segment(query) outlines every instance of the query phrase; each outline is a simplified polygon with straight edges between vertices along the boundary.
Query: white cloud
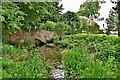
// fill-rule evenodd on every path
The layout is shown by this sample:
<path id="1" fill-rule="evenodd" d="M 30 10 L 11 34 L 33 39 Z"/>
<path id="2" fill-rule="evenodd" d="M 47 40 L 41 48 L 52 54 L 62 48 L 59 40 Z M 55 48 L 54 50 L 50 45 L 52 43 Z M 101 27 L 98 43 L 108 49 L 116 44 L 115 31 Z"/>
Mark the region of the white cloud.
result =
<path id="1" fill-rule="evenodd" d="M 59 3 L 62 4 L 63 4 L 63 8 L 64 8 L 63 12 L 67 12 L 68 10 L 74 12 L 75 12 L 79 11 L 80 5 L 81 4 L 86 1 L 84 0 L 63 0 Z"/>
<path id="2" fill-rule="evenodd" d="M 67 12 L 68 11 L 76 12 L 79 11 L 80 5 L 87 0 L 63 0 L 59 3 L 62 4 L 63 4 L 63 9 L 64 7 L 63 13 Z M 116 5 L 114 4 L 113 4 L 109 1 L 111 0 L 106 0 L 106 3 L 100 4 L 101 6 L 101 8 L 99 12 L 100 12 L 100 16 L 99 17 L 109 18 L 108 17 L 108 16 L 110 9 L 114 6 Z M 100 21 L 98 22 L 97 22 L 100 26 L 101 29 L 103 29 L 103 24 L 105 24 L 105 28 L 107 26 L 105 22 L 104 21 Z"/>
<path id="3" fill-rule="evenodd" d="M 100 4 L 101 6 L 100 13 L 100 17 L 108 18 L 108 16 L 110 9 L 112 9 L 113 6 L 115 6 L 115 4 L 111 3 L 110 0 L 106 0 L 106 3 L 102 4 Z"/>

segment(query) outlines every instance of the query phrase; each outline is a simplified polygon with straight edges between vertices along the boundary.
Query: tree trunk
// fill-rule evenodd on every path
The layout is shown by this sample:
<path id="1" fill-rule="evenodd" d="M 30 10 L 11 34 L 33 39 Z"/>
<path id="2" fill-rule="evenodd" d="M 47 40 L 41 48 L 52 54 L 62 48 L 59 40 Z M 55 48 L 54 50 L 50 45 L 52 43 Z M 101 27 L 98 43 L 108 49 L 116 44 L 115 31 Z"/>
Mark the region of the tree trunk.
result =
<path id="1" fill-rule="evenodd" d="M 120 22 L 119 20 L 118 27 L 118 35 L 120 38 Z"/>
<path id="2" fill-rule="evenodd" d="M 117 24 L 118 30 L 118 35 L 120 38 L 120 0 L 117 4 L 118 14 L 118 26 Z"/>

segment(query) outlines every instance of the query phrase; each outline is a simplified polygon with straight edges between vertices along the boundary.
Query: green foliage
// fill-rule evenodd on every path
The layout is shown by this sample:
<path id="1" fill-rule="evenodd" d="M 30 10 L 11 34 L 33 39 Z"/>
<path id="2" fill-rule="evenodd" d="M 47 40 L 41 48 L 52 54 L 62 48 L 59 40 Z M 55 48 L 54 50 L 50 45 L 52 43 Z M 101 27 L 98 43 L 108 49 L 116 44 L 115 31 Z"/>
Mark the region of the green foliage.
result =
<path id="1" fill-rule="evenodd" d="M 100 26 L 98 24 L 94 22 L 93 21 L 94 25 L 90 26 L 90 27 L 89 30 L 90 28 L 90 33 L 97 34 L 99 31 Z"/>
<path id="2" fill-rule="evenodd" d="M 63 6 L 58 6 L 58 2 L 32 2 L 34 3 L 28 2 L 22 2 L 17 4 L 19 5 L 17 6 L 20 6 L 21 10 L 27 14 L 26 18 L 25 16 L 25 20 L 24 24 L 28 27 L 24 27 L 24 29 L 26 29 L 30 31 L 32 30 L 30 29 L 35 29 L 36 27 L 38 30 L 41 24 L 46 22 L 47 21 L 54 21 L 54 22 L 58 21 L 59 17 L 59 12 L 61 11 L 61 7 Z"/>
<path id="3" fill-rule="evenodd" d="M 0 80 L 2 77 L 2 67 L 0 67 Z M 0 66 L 2 63 L 2 57 L 0 55 Z"/>
<path id="4" fill-rule="evenodd" d="M 81 46 L 68 50 L 65 54 L 64 63 L 67 73 L 67 76 L 81 78 L 116 78 L 119 74 L 117 73 L 118 69 L 116 64 L 113 64 L 114 57 L 112 58 L 109 57 L 107 61 L 108 62 L 103 62 L 98 59 L 97 58 L 94 62 L 94 59 L 90 58 L 90 56 L 86 53 L 88 53 L 86 47 L 83 46 L 83 45 L 79 45 Z M 111 70 L 114 68 L 114 71 Z"/>
<path id="5" fill-rule="evenodd" d="M 81 16 L 85 16 L 89 18 L 90 15 L 94 15 L 95 17 L 99 17 L 96 15 L 100 14 L 98 12 L 100 8 L 100 6 L 98 2 L 84 2 L 84 3 L 80 5 L 80 8 L 78 14 Z"/>
<path id="6" fill-rule="evenodd" d="M 2 25 L 3 33 L 11 33 L 15 31 L 17 29 L 21 29 L 19 28 L 25 29 L 25 30 L 30 32 L 33 29 L 40 29 L 43 23 L 46 23 L 46 21 L 51 21 L 55 22 L 59 21 L 59 16 L 60 16 L 59 12 L 60 13 L 62 9 L 62 5 L 59 5 L 59 2 L 34 2 L 32 3 L 30 2 L 25 1 L 23 2 L 18 3 L 20 2 L 13 3 L 15 2 L 3 2 L 0 4 L 0 8 L 1 6 L 2 8 L 0 11 L 3 14 L 0 17 L 1 22 L 2 20 Z"/>
<path id="7" fill-rule="evenodd" d="M 109 17 L 110 18 L 106 19 L 107 27 L 107 29 L 111 31 L 116 30 L 117 30 L 118 17 L 117 12 L 115 10 L 111 9 L 109 12 Z"/>
<path id="8" fill-rule="evenodd" d="M 92 34 L 86 35 L 88 34 L 75 34 L 73 35 L 66 35 L 66 38 L 69 39 L 83 40 L 88 42 L 92 42 L 97 41 L 98 43 L 103 41 L 106 40 L 110 41 L 111 43 L 111 41 L 114 42 L 114 45 L 117 40 L 119 43 L 120 38 L 114 35 L 107 36 L 105 35 L 101 35 L 97 34 L 99 35 Z"/>
<path id="9" fill-rule="evenodd" d="M 54 42 L 58 45 L 61 45 L 67 49 L 65 53 L 64 62 L 65 67 L 67 72 L 67 76 L 71 77 L 86 78 L 119 78 L 120 76 L 118 73 L 119 73 L 120 65 L 119 66 L 120 60 L 120 43 L 120 38 L 116 36 L 112 36 L 98 35 L 90 35 L 82 34 L 84 35 L 78 34 L 74 35 L 67 35 L 65 36 L 65 40 L 61 41 L 58 41 Z"/>
<path id="10" fill-rule="evenodd" d="M 28 61 L 16 62 L 12 60 L 4 59 L 3 58 L 2 65 L 3 69 L 2 74 L 3 72 L 2 77 L 5 78 L 47 78 L 48 76 L 47 75 L 47 71 L 46 71 L 42 62 L 42 59 L 41 61 L 39 56 L 36 56 L 34 57 L 30 60 Z"/>
<path id="11" fill-rule="evenodd" d="M 81 29 L 81 24 L 80 19 L 78 14 L 73 12 L 67 11 L 67 12 L 61 15 L 61 19 L 59 20 L 64 21 L 64 23 L 68 25 L 68 28 L 67 33 L 69 34 L 73 34 L 80 31 Z"/>
<path id="12" fill-rule="evenodd" d="M 68 21 L 79 21 L 80 19 L 79 20 L 79 15 L 73 12 L 69 11 L 68 11 L 62 15 L 61 20 Z"/>
<path id="13" fill-rule="evenodd" d="M 98 33 L 99 34 L 104 34 L 103 30 L 99 30 Z"/>
<path id="14" fill-rule="evenodd" d="M 7 43 L 5 44 L 10 44 L 12 41 L 8 38 L 2 35 L 1 39 L 2 37 L 2 43 L 4 44 Z"/>
<path id="15" fill-rule="evenodd" d="M 2 50 L 3 48 L 3 52 L 2 67 L 2 77 L 5 78 L 48 78 L 49 75 L 48 74 L 47 69 L 46 71 L 43 61 L 42 63 L 42 58 L 40 57 L 40 53 L 39 55 L 37 50 L 33 50 L 27 51 L 27 49 L 18 49 L 12 46 L 8 45 L 3 45 Z"/>
<path id="16" fill-rule="evenodd" d="M 118 62 L 120 62 L 120 55 L 119 57 L 120 54 L 119 49 L 120 51 L 119 47 L 120 49 L 120 44 L 116 44 L 111 41 L 111 42 L 107 40 L 105 40 L 101 42 L 102 43 L 97 46 L 97 51 L 98 53 L 97 58 L 102 59 L 100 60 L 106 61 L 107 60 L 109 56 L 114 56 L 115 57 L 115 61 Z M 120 40 L 119 39 L 119 41 L 120 41 Z"/>
<path id="17" fill-rule="evenodd" d="M 92 15 L 93 16 L 96 18 L 98 18 L 99 14 L 99 12 L 98 12 L 100 8 L 100 6 L 98 2 L 89 2 L 89 0 L 85 0 L 87 1 L 85 2 L 84 3 L 80 5 L 80 8 L 78 12 L 76 13 L 80 16 L 84 16 L 88 18 Z M 86 31 L 86 33 L 98 33 L 99 27 L 100 26 L 96 23 L 94 22 L 91 23 L 93 23 L 92 26 L 90 26 L 87 19 L 81 18 L 81 21 L 83 25 L 82 27 L 82 31 Z"/>
<path id="18" fill-rule="evenodd" d="M 25 14 L 22 10 L 21 12 L 20 9 L 15 3 L 11 2 L 3 2 L 1 3 L 2 9 L 0 10 L 1 14 L 0 18 L 2 23 L 2 30 L 3 34 L 8 33 L 14 32 L 15 30 L 20 29 L 22 25 L 23 25 L 21 21 L 25 20 L 24 19 Z"/>
<path id="19" fill-rule="evenodd" d="M 51 21 L 47 21 L 44 25 L 44 29 L 52 31 L 54 31 L 55 25 L 55 23 Z"/>
<path id="20" fill-rule="evenodd" d="M 57 22 L 55 26 L 54 31 L 58 37 L 59 35 L 62 40 L 63 38 L 63 37 L 65 33 L 65 31 L 67 31 L 68 24 L 67 26 L 65 23 L 61 22 Z"/>
<path id="21" fill-rule="evenodd" d="M 75 46 L 72 42 L 71 44 L 71 41 L 66 40 L 62 41 L 55 40 L 54 43 L 55 44 L 65 48 L 68 47 L 66 48 L 71 48 Z"/>
<path id="22" fill-rule="evenodd" d="M 79 15 L 89 17 L 89 15 L 93 15 L 98 18 L 98 11 L 100 8 L 99 3 L 95 2 L 87 2 L 83 3 L 80 7 L 80 11 L 77 13 L 71 12 L 69 11 L 63 14 L 60 14 L 60 13 L 62 9 L 62 5 L 59 6 L 59 2 L 6 2 L 2 2 L 0 6 L 1 7 L 2 7 L 0 19 L 2 23 L 3 27 L 3 34 L 11 33 L 20 28 L 25 29 L 29 31 L 42 28 L 53 31 L 55 32 L 57 36 L 55 40 L 54 38 L 54 43 L 59 47 L 66 48 L 66 50 L 63 62 L 64 62 L 65 68 L 67 72 L 67 76 L 77 77 L 82 78 L 113 78 L 120 77 L 119 73 L 120 65 L 117 63 L 120 63 L 120 38 L 116 37 L 117 36 L 87 35 L 79 35 L 81 34 L 65 36 L 64 34 L 68 34 L 81 33 L 83 29 L 84 30 L 93 33 L 97 33 L 98 29 L 99 31 L 99 26 L 95 23 L 94 25 L 90 26 L 88 25 L 86 20 L 79 19 Z M 1 48 L 3 52 L 3 58 L 2 60 L 0 56 L 0 62 L 2 62 L 2 71 L 0 68 L 0 70 L 3 74 L 2 75 L 3 78 L 47 78 L 50 76 L 45 68 L 46 68 L 39 53 L 40 53 L 38 49 L 32 47 L 35 46 L 36 40 L 35 40 L 31 38 L 25 39 L 19 39 L 15 42 L 13 46 L 11 45 L 6 45 L 11 43 L 11 41 L 4 36 L 3 37 L 3 46 L 0 46 L 0 50 Z M 61 38 L 61 42 L 59 38 Z"/>
<path id="23" fill-rule="evenodd" d="M 27 49 L 18 49 L 14 47 L 11 45 L 4 45 L 2 46 L 2 50 L 3 58 L 5 54 L 8 58 L 8 59 L 21 60 L 26 60 L 28 56 L 27 53 L 28 53 Z"/>
<path id="24" fill-rule="evenodd" d="M 105 34 L 108 35 L 110 35 L 111 34 L 109 29 L 106 29 L 106 30 Z"/>
<path id="25" fill-rule="evenodd" d="M 18 39 L 14 42 L 14 46 L 21 48 L 24 48 L 29 49 L 34 47 L 36 45 L 34 44 L 38 42 L 33 38 L 27 38 L 25 39 Z"/>
<path id="26" fill-rule="evenodd" d="M 91 26 L 88 22 L 88 19 L 85 17 L 81 17 L 80 22 L 81 31 L 85 31 L 87 33 L 97 34 L 99 31 L 100 26 L 95 22 L 94 23 L 93 21 Z"/>
<path id="27" fill-rule="evenodd" d="M 12 41 L 8 38 L 4 36 L 2 36 L 2 43 L 5 44 L 10 44 L 14 46 L 15 47 L 17 47 L 25 49 L 30 49 L 36 46 L 35 45 L 35 44 L 40 42 L 38 42 L 38 41 L 33 38 L 20 38 L 18 39 L 14 42 Z"/>

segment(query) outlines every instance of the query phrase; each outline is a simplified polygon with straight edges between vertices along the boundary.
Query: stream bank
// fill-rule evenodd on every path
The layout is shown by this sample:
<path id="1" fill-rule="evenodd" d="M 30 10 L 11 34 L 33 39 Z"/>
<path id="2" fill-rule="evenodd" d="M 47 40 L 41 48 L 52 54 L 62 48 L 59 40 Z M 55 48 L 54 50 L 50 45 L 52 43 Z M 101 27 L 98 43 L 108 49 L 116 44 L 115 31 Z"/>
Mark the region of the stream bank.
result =
<path id="1" fill-rule="evenodd" d="M 16 47 L 25 48 L 30 51 L 31 49 L 35 49 L 38 48 L 40 52 L 41 57 L 42 56 L 44 63 L 45 61 L 46 67 L 51 77 L 55 79 L 58 78 L 64 78 L 64 67 L 62 61 L 62 57 L 61 53 L 62 49 L 61 48 L 56 46 L 53 42 L 53 39 L 55 35 L 55 33 L 51 31 L 41 29 L 37 31 L 27 32 L 25 30 L 21 29 L 17 31 L 16 32 L 11 34 L 7 34 L 6 37 L 10 39 L 12 45 L 16 45 Z"/>

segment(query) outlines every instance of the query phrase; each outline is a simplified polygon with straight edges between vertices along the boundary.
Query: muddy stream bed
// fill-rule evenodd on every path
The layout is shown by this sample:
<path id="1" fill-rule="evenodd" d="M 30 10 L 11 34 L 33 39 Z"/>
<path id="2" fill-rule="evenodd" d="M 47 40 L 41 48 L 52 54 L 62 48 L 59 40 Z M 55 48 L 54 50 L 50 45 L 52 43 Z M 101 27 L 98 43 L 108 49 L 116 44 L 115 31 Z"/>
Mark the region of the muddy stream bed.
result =
<path id="1" fill-rule="evenodd" d="M 47 69 L 51 77 L 52 78 L 56 79 L 60 79 L 65 77 L 64 72 L 65 74 L 64 67 L 62 61 L 63 58 L 62 57 L 61 53 L 63 49 L 58 48 L 55 46 L 53 45 L 55 44 L 48 44 L 46 45 L 45 45 L 41 47 L 40 48 L 41 55 L 45 62 L 47 66 Z"/>

